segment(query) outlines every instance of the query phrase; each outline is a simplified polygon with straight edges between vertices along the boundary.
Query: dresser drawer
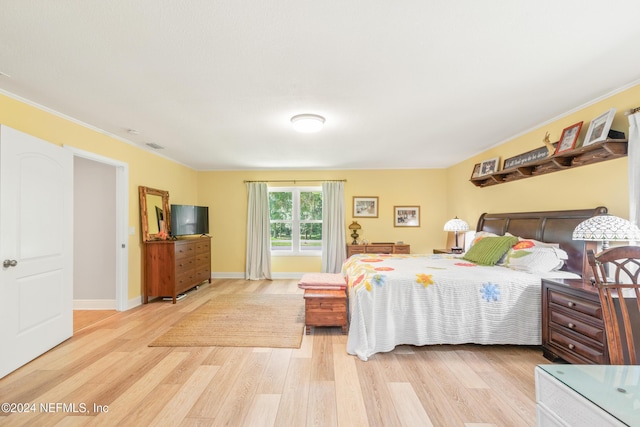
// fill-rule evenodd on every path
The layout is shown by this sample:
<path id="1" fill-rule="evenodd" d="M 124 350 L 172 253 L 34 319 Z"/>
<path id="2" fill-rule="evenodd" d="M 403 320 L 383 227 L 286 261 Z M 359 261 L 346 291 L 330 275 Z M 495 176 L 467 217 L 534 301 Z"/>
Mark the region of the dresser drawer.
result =
<path id="1" fill-rule="evenodd" d="M 211 264 L 211 258 L 210 253 L 201 253 L 196 255 L 195 260 L 195 265 L 196 269 L 198 269 L 209 268 Z"/>
<path id="2" fill-rule="evenodd" d="M 196 254 L 201 254 L 205 253 L 210 254 L 210 239 L 206 238 L 208 239 L 197 239 L 195 242 L 195 250 Z"/>
<path id="3" fill-rule="evenodd" d="M 177 242 L 175 245 L 175 260 L 182 259 L 192 256 L 195 252 L 195 242 L 184 241 L 182 242 Z"/>
<path id="4" fill-rule="evenodd" d="M 366 253 L 381 253 L 388 254 L 393 253 L 393 251 L 394 245 L 381 245 L 377 244 L 375 245 L 366 245 Z"/>
<path id="5" fill-rule="evenodd" d="M 409 254 L 410 252 L 410 245 L 396 244 L 394 247 L 394 252 L 392 253 L 399 254 Z"/>
<path id="6" fill-rule="evenodd" d="M 361 245 L 349 245 L 348 248 L 348 252 L 349 256 L 355 254 L 360 254 L 365 253 L 365 247 L 367 246 Z"/>
<path id="7" fill-rule="evenodd" d="M 190 269 L 192 270 L 187 270 L 183 272 L 179 275 L 177 275 L 175 285 L 176 293 L 180 293 L 185 291 L 191 288 L 196 285 L 196 274 L 195 269 Z"/>
<path id="8" fill-rule="evenodd" d="M 175 268 L 175 272 L 176 276 L 178 276 L 189 270 L 191 270 L 195 269 L 196 265 L 195 264 L 195 258 L 191 257 L 189 258 L 184 258 L 176 259 Z"/>

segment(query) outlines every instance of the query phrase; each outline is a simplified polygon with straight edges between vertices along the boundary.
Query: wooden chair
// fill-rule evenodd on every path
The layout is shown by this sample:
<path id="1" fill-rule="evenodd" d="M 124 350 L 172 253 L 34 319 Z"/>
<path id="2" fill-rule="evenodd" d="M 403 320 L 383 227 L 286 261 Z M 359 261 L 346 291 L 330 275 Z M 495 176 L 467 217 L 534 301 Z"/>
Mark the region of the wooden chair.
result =
<path id="1" fill-rule="evenodd" d="M 598 288 L 602 309 L 609 351 L 610 363 L 614 365 L 637 365 L 636 346 L 634 342 L 634 331 L 636 336 L 636 342 L 640 345 L 640 289 L 639 279 L 640 271 L 640 246 L 622 246 L 608 249 L 597 254 L 591 250 L 587 250 L 588 261 L 593 271 L 595 284 Z"/>

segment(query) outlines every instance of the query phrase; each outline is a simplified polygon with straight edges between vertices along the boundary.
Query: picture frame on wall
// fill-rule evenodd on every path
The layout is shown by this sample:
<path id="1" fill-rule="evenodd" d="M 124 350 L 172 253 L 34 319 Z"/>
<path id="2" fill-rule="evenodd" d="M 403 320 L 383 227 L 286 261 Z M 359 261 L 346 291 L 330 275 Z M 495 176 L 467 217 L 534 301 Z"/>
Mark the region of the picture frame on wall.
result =
<path id="1" fill-rule="evenodd" d="M 353 217 L 376 218 L 378 217 L 378 196 L 353 196 Z"/>
<path id="2" fill-rule="evenodd" d="M 420 206 L 394 206 L 394 227 L 420 227 Z"/>
<path id="3" fill-rule="evenodd" d="M 556 147 L 555 154 L 557 154 L 574 149 L 578 140 L 579 135 L 584 121 L 582 121 L 568 127 L 563 130 L 561 137 Z"/>
<path id="4" fill-rule="evenodd" d="M 615 108 L 611 108 L 611 109 L 593 119 L 591 122 L 583 144 L 585 147 L 598 142 L 604 141 L 607 139 L 612 123 L 614 119 L 616 110 Z"/>
<path id="5" fill-rule="evenodd" d="M 470 180 L 471 179 L 473 179 L 479 177 L 480 169 L 480 163 L 476 163 L 474 166 Z"/>
<path id="6" fill-rule="evenodd" d="M 489 159 L 482 162 L 481 161 L 480 168 L 480 172 L 479 176 L 489 175 L 498 171 L 499 161 L 499 157 L 494 157 L 496 158 Z"/>

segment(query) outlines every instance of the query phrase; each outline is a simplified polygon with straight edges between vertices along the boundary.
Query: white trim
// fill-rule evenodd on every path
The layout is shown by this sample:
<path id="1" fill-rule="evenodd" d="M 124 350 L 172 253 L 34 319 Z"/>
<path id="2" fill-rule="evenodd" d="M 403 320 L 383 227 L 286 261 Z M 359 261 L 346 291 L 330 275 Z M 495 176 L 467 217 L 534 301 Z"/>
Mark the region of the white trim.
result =
<path id="1" fill-rule="evenodd" d="M 128 240 L 128 223 L 129 201 L 128 187 L 129 175 L 128 164 L 123 162 L 106 157 L 67 145 L 63 145 L 64 148 L 72 152 L 74 156 L 80 157 L 116 167 L 116 246 L 114 249 L 116 252 L 116 291 L 115 308 L 119 311 L 124 311 L 130 308 L 127 302 L 129 284 L 128 283 L 128 261 L 129 257 Z"/>
<path id="2" fill-rule="evenodd" d="M 43 111 L 68 121 L 79 125 L 96 132 L 122 142 L 138 148 L 142 150 L 153 154 L 181 165 L 195 170 L 194 168 L 159 152 L 151 148 L 114 134 L 92 125 L 52 109 L 43 105 L 17 95 L 2 89 L 0 89 L 0 94 L 1 94 L 30 106 L 37 108 Z"/>
<path id="3" fill-rule="evenodd" d="M 116 310 L 116 300 L 73 300 L 73 310 Z"/>
<path id="4" fill-rule="evenodd" d="M 139 306 L 143 305 L 143 298 L 142 296 L 138 296 L 133 298 L 132 298 L 127 301 L 126 310 L 132 309 Z"/>
<path id="5" fill-rule="evenodd" d="M 212 279 L 245 279 L 244 273 L 240 272 L 215 272 L 215 277 Z M 305 272 L 280 272 L 278 273 L 272 273 L 272 279 L 300 279 Z"/>
<path id="6" fill-rule="evenodd" d="M 623 92 L 639 84 L 640 84 L 640 79 L 639 79 L 602 95 L 568 111 L 553 117 L 545 121 L 523 130 L 496 143 L 462 160 L 443 168 L 450 167 L 463 162 L 489 150 L 511 141 L 517 138 L 539 129 L 545 126 L 556 122 L 570 115 L 578 112 L 613 96 Z"/>

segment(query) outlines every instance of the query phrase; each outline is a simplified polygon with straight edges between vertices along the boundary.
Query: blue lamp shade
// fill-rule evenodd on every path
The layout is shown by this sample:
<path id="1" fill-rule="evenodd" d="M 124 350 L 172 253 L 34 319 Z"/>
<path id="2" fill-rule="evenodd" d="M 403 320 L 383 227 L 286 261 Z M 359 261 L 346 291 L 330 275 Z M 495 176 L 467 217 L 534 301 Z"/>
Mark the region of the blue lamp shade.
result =
<path id="1" fill-rule="evenodd" d="M 640 230 L 636 225 L 625 219 L 611 215 L 598 215 L 590 218 L 580 223 L 574 230 L 572 236 L 573 240 L 604 241 L 640 241 Z"/>

